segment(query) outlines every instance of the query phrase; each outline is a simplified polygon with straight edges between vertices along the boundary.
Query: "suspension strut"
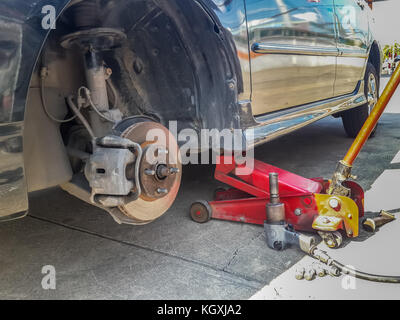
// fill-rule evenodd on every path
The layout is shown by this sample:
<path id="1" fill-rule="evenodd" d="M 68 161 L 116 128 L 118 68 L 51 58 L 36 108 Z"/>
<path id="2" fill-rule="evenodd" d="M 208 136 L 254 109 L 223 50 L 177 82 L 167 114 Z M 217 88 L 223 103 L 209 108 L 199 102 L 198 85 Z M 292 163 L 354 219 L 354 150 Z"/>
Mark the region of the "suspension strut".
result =
<path id="1" fill-rule="evenodd" d="M 94 134 L 98 137 L 106 135 L 112 127 L 112 123 L 122 119 L 120 110 L 110 110 L 106 80 L 109 75 L 106 70 L 103 58 L 103 52 L 117 48 L 126 39 L 126 35 L 121 30 L 113 28 L 106 28 L 100 27 L 99 18 L 101 11 L 98 3 L 94 0 L 87 0 L 76 4 L 71 9 L 76 28 L 74 32 L 68 34 L 61 39 L 61 46 L 66 49 L 77 49 L 81 52 L 84 59 L 85 76 L 89 93 L 89 100 L 94 110 L 89 110 L 89 115 L 90 121 Z"/>

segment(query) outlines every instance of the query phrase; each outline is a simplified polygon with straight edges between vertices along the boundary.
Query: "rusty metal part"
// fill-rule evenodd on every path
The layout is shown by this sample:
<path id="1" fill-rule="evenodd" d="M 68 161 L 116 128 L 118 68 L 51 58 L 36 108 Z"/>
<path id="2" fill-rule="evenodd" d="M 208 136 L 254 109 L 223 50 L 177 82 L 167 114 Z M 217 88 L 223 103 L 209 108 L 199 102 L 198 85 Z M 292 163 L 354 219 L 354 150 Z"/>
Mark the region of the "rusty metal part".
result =
<path id="1" fill-rule="evenodd" d="M 270 200 L 266 207 L 267 217 L 267 224 L 279 224 L 285 221 L 285 209 L 284 204 L 280 202 L 279 189 L 278 174 L 272 171 L 269 175 L 269 180 Z"/>
<path id="2" fill-rule="evenodd" d="M 278 224 L 285 220 L 285 213 L 284 204 L 282 203 L 272 204 L 274 203 L 268 203 L 267 206 L 267 222 L 270 224 Z"/>
<path id="3" fill-rule="evenodd" d="M 139 173 L 139 177 L 142 193 L 139 199 L 117 207 L 127 216 L 143 223 L 149 223 L 163 215 L 170 207 L 174 201 L 178 192 L 180 184 L 182 171 L 180 154 L 176 140 L 169 130 L 160 124 L 152 121 L 142 122 L 136 123 L 132 120 L 133 125 L 127 126 L 125 122 L 121 123 L 124 127 L 121 136 L 136 142 L 141 145 L 143 152 L 142 160 L 140 164 Z M 161 157 L 156 153 L 163 149 L 165 157 Z M 162 169 L 157 169 L 160 164 L 167 167 L 167 171 Z M 116 126 L 115 131 L 118 131 L 118 126 Z"/>
<path id="4" fill-rule="evenodd" d="M 140 167 L 140 180 L 143 187 L 143 196 L 146 200 L 151 201 L 162 198 L 168 194 L 175 182 L 175 175 L 179 174 L 180 170 L 177 166 L 177 164 L 169 163 L 167 149 L 163 146 L 156 143 L 150 145 L 145 148 L 144 153 Z M 154 163 L 150 159 L 158 157 L 160 152 L 166 154 L 164 158 Z"/>
<path id="5" fill-rule="evenodd" d="M 363 228 L 367 231 L 371 232 L 375 232 L 376 228 L 381 226 L 396 219 L 395 216 L 381 209 L 380 214 L 380 215 L 374 218 L 368 218 L 363 221 Z"/>
<path id="6" fill-rule="evenodd" d="M 61 39 L 61 46 L 66 49 L 71 49 L 76 47 L 83 51 L 91 49 L 98 51 L 103 51 L 113 49 L 121 45 L 123 41 L 127 38 L 125 33 L 118 29 L 110 28 L 90 28 L 92 29 L 83 30 L 72 33 L 65 36 Z"/>
<path id="7" fill-rule="evenodd" d="M 352 166 L 347 164 L 346 164 L 343 160 L 338 163 L 327 192 L 327 194 L 334 195 L 345 196 L 349 196 L 350 194 L 350 189 L 344 186 L 343 183 L 345 181 L 352 177 L 351 172 Z"/>

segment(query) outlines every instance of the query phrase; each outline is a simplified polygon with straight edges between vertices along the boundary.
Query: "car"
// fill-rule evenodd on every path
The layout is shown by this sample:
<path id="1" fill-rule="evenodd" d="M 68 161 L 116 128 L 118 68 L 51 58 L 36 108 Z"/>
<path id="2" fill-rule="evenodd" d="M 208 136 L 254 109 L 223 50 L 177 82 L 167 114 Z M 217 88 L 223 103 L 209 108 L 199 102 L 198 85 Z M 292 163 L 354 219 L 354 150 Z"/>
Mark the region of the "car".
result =
<path id="1" fill-rule="evenodd" d="M 164 214 L 175 200 L 181 181 L 183 157 L 203 150 L 195 140 L 204 131 L 239 132 L 240 142 L 230 148 L 235 151 L 248 150 L 328 116 L 341 117 L 345 130 L 350 137 L 356 136 L 378 99 L 382 57 L 380 45 L 374 37 L 370 7 L 362 0 L 71 0 L 38 1 L 34 0 L 0 0 L 0 217 L 2 221 L 26 216 L 28 208 L 28 192 L 59 186 L 69 193 L 110 213 L 116 222 L 137 225 L 149 223 Z M 179 138 L 182 132 L 192 143 L 188 151 L 185 141 Z M 205 149 L 213 147 L 207 141 Z"/>

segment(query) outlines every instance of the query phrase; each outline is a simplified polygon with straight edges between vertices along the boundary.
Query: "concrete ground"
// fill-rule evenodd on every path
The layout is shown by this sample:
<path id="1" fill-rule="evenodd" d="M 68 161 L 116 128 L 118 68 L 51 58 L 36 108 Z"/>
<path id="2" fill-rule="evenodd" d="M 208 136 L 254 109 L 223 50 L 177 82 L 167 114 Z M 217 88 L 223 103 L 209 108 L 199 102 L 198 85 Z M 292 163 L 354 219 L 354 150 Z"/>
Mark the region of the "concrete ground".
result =
<path id="1" fill-rule="evenodd" d="M 212 179 L 213 167 L 209 165 L 185 167 L 181 190 L 177 200 L 168 213 L 154 223 L 144 226 L 117 225 L 107 213 L 70 196 L 58 188 L 31 194 L 29 217 L 0 224 L 0 299 L 214 299 L 282 298 L 300 297 L 325 298 L 328 292 L 334 292 L 328 297 L 341 298 L 344 290 L 340 288 L 341 278 L 319 279 L 309 283 L 294 280 L 291 267 L 304 261 L 304 254 L 294 248 L 281 252 L 272 251 L 266 245 L 262 227 L 214 220 L 202 225 L 192 222 L 187 213 L 192 202 L 199 199 L 211 199 L 214 190 L 219 184 Z M 307 177 L 330 177 L 338 160 L 344 155 L 352 140 L 346 137 L 340 120 L 330 117 L 256 149 L 256 158 L 281 167 Z M 359 182 L 367 191 L 366 206 L 377 212 L 380 208 L 393 209 L 400 208 L 398 189 L 400 134 L 400 96 L 398 92 L 380 123 L 377 135 L 368 142 L 355 165 L 354 174 L 359 176 Z M 396 251 L 391 244 L 398 240 L 400 225 L 398 221 L 382 228 L 373 238 L 363 232 L 360 238 L 341 249 L 343 261 L 371 272 L 375 271 L 396 273 L 400 266 L 400 262 L 394 265 Z M 41 283 L 44 276 L 41 272 L 44 265 L 53 265 L 56 271 L 56 290 L 43 290 Z M 385 291 L 393 297 L 393 285 L 380 285 L 378 291 L 369 286 L 368 297 L 384 297 Z M 316 291 L 314 285 L 319 288 L 322 284 L 324 290 Z"/>

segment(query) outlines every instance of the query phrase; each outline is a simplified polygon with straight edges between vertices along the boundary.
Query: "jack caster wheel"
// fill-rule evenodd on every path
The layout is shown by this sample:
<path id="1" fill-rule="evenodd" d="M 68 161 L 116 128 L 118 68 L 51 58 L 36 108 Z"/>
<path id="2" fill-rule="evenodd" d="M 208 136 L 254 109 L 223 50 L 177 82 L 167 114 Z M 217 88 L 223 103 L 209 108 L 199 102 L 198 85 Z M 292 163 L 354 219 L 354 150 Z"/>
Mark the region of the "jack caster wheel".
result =
<path id="1" fill-rule="evenodd" d="M 212 210 L 208 202 L 206 201 L 200 200 L 195 202 L 191 205 L 190 212 L 191 219 L 198 223 L 203 223 L 208 222 L 211 218 Z"/>
<path id="2" fill-rule="evenodd" d="M 338 231 L 334 231 L 336 232 L 319 232 L 319 233 L 326 245 L 330 248 L 339 248 L 341 245 L 343 241 L 343 239 L 342 234 Z"/>

